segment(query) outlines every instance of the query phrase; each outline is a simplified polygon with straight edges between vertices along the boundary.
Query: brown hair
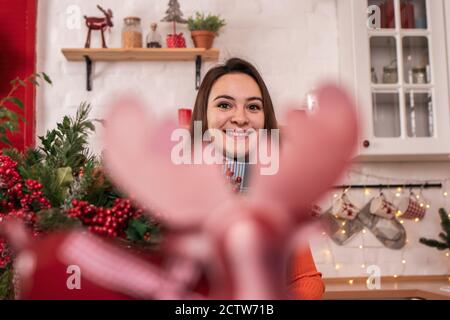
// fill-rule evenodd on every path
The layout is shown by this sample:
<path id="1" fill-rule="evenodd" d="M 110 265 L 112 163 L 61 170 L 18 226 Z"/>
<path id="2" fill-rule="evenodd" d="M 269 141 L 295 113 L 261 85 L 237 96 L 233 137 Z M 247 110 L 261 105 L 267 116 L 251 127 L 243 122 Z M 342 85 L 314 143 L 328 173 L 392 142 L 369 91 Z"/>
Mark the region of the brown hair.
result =
<path id="1" fill-rule="evenodd" d="M 271 98 L 267 88 L 260 74 L 254 66 L 247 61 L 237 58 L 231 58 L 221 65 L 214 67 L 208 71 L 203 80 L 199 89 L 193 111 L 190 128 L 192 137 L 193 137 L 193 127 L 194 121 L 202 121 L 202 134 L 208 129 L 207 112 L 208 100 L 212 86 L 221 76 L 232 73 L 242 73 L 248 75 L 254 79 L 260 88 L 262 95 L 264 115 L 264 129 L 276 129 L 278 128 L 274 110 Z"/>

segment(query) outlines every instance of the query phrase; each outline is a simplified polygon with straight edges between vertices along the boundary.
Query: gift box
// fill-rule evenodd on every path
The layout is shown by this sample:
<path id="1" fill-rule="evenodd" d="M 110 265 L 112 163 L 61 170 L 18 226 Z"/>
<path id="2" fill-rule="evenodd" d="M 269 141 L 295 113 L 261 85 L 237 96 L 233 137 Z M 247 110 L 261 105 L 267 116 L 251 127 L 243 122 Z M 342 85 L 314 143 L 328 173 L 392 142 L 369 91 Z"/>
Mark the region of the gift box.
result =
<path id="1" fill-rule="evenodd" d="M 185 39 L 182 32 L 178 34 L 168 34 L 166 39 L 166 43 L 168 48 L 186 48 L 186 44 Z"/>

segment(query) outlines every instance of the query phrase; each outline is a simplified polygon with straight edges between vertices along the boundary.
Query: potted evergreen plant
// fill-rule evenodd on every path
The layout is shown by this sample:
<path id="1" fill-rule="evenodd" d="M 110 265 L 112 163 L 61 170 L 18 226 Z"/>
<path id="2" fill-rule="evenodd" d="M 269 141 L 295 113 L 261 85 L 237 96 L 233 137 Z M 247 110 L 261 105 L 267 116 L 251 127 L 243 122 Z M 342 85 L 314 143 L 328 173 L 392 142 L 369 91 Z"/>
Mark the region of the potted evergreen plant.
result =
<path id="1" fill-rule="evenodd" d="M 191 36 L 193 41 L 196 48 L 202 48 L 209 49 L 212 47 L 215 36 L 217 36 L 220 29 L 226 25 L 226 21 L 219 16 L 210 14 L 206 15 L 200 12 L 196 12 L 195 17 L 189 17 L 188 22 L 188 28 L 191 32 Z"/>

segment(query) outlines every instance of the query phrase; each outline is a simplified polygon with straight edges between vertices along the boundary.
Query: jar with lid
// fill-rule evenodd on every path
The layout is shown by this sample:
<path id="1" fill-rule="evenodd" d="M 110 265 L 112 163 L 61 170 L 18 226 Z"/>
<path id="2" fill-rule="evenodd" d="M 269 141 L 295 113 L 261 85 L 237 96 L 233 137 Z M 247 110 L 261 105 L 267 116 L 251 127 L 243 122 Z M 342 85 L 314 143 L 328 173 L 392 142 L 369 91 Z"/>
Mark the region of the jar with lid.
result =
<path id="1" fill-rule="evenodd" d="M 124 20 L 124 25 L 122 31 L 122 48 L 142 48 L 142 44 L 143 40 L 142 34 L 141 19 L 138 17 L 125 17 Z"/>
<path id="2" fill-rule="evenodd" d="M 420 67 L 416 68 L 413 68 L 413 82 L 416 84 L 425 84 L 427 81 L 427 72 L 425 67 Z"/>
<path id="3" fill-rule="evenodd" d="M 394 84 L 398 82 L 398 78 L 397 67 L 395 66 L 385 66 L 383 69 L 383 83 L 388 84 Z"/>

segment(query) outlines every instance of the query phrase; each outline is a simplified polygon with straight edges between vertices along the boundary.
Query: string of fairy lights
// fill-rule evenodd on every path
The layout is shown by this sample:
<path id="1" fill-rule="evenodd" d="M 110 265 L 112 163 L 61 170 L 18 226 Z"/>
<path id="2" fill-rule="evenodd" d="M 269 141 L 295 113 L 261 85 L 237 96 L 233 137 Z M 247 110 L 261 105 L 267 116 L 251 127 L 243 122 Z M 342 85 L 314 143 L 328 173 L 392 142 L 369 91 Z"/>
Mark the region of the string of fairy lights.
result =
<path id="1" fill-rule="evenodd" d="M 416 185 L 425 186 L 433 183 L 442 185 L 440 193 L 443 198 L 443 206 L 448 209 L 450 194 L 449 190 L 450 182 L 450 178 L 425 180 L 392 178 L 373 174 L 368 174 L 354 170 L 348 170 L 348 176 L 353 175 L 361 177 L 367 182 L 362 190 L 362 195 L 364 201 L 368 201 L 369 196 L 376 195 L 376 192 L 384 193 L 388 192 L 393 199 L 403 197 L 406 191 L 410 195 L 413 188 L 407 188 L 406 185 Z M 379 249 L 381 246 L 370 246 L 366 245 L 366 240 L 364 235 L 369 231 L 363 227 L 361 241 L 357 248 L 362 250 L 362 256 L 363 262 L 361 266 L 362 275 L 366 276 L 365 271 L 369 264 L 367 254 L 369 249 Z M 327 247 L 324 251 L 325 256 L 330 260 L 335 270 L 341 272 L 345 268 L 344 263 L 339 262 L 331 249 L 333 244 L 331 238 L 327 236 L 325 232 L 321 234 L 325 236 Z M 398 272 L 389 275 L 396 278 L 405 274 L 407 263 L 405 257 L 405 253 L 409 241 L 407 238 L 405 247 L 401 249 L 399 261 L 401 268 Z M 433 208 L 432 204 L 423 194 L 424 187 L 418 187 L 419 191 L 412 194 L 419 203 L 420 207 L 427 209 Z M 352 188 L 351 184 L 340 192 L 335 192 L 331 199 L 331 205 L 344 194 L 348 193 Z M 386 188 L 375 190 L 371 186 L 370 181 L 385 181 Z M 405 222 L 401 217 L 403 213 L 398 209 L 395 215 L 399 222 L 403 225 Z M 347 281 L 351 285 L 355 282 L 352 278 Z M 448 251 L 443 253 L 445 257 L 449 257 L 450 255 Z M 422 220 L 415 218 L 413 222 L 418 223 Z M 342 221 L 342 226 L 345 226 L 346 221 Z M 345 234 L 346 231 L 342 228 L 341 232 Z M 375 261 L 370 261 L 371 265 Z"/>

